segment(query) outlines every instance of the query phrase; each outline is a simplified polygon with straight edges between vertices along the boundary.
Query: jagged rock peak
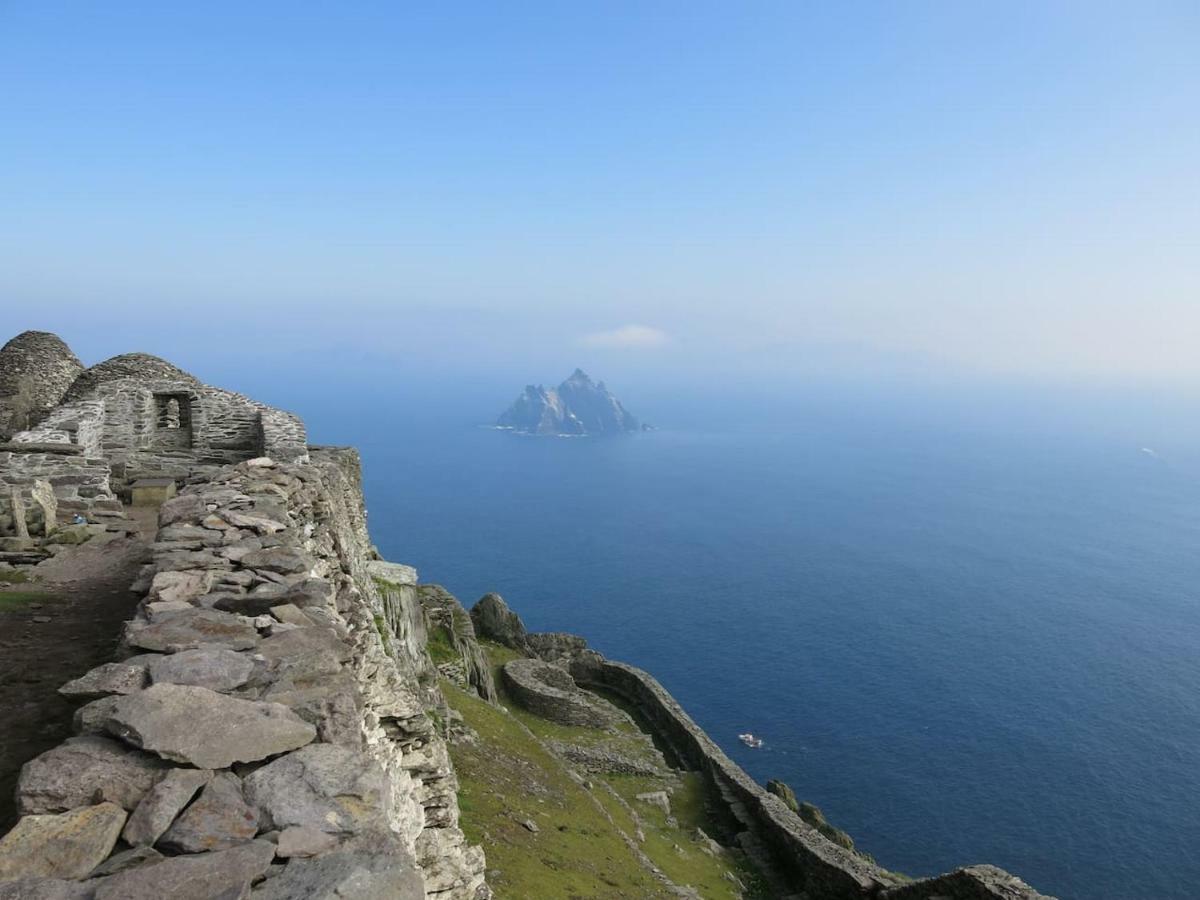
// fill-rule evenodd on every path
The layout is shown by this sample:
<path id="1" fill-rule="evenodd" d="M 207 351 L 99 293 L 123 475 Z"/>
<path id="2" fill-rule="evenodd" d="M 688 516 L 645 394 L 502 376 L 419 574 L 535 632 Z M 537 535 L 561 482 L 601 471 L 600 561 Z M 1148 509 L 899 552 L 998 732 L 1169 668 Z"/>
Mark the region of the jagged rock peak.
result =
<path id="1" fill-rule="evenodd" d="M 30 330 L 23 332 L 10 340 L 0 349 L 0 439 L 7 440 L 13 433 L 33 426 L 62 400 L 65 393 L 84 367 L 66 343 L 54 333 Z"/>
<path id="2" fill-rule="evenodd" d="M 603 382 L 594 382 L 582 369 L 578 368 L 556 388 L 548 389 L 541 385 L 527 385 L 524 391 L 497 420 L 497 426 L 528 434 L 574 436 L 635 431 L 643 427 L 638 421 L 607 388 Z"/>
<path id="3" fill-rule="evenodd" d="M 87 398 L 96 387 L 103 383 L 129 377 L 144 379 L 161 379 L 187 383 L 199 386 L 200 381 L 190 374 L 161 358 L 147 353 L 136 352 L 115 356 L 91 367 L 81 373 L 67 391 L 65 400 L 72 401 Z"/>

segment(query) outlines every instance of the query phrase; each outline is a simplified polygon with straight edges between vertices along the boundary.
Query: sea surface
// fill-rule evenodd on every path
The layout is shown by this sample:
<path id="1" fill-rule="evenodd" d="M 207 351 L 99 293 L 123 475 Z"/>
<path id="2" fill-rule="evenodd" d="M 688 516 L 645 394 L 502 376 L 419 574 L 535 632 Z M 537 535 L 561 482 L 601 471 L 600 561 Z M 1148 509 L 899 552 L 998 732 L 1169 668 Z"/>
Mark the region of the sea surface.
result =
<path id="1" fill-rule="evenodd" d="M 1094 405 L 995 396 L 926 402 L 814 398 L 782 410 L 664 397 L 642 398 L 660 430 L 614 439 L 529 438 L 481 427 L 482 409 L 398 398 L 391 415 L 342 407 L 309 417 L 314 429 L 363 449 L 371 531 L 385 557 L 418 566 L 423 580 L 443 583 L 468 606 L 485 591 L 500 591 L 532 630 L 576 631 L 606 655 L 649 669 L 733 758 L 760 780 L 782 778 L 887 868 L 924 876 L 970 863 L 994 862 L 1061 898 L 1195 898 L 1200 891 L 1200 442 L 1178 410 Z M 747 729 L 765 738 L 762 750 L 745 749 L 735 737 Z"/>

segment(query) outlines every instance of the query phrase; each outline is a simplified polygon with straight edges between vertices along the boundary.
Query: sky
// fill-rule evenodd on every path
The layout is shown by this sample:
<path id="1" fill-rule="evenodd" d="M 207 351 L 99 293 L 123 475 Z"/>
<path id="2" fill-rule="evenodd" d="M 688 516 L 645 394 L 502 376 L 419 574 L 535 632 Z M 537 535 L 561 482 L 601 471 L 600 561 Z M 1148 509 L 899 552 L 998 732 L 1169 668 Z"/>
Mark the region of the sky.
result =
<path id="1" fill-rule="evenodd" d="M 1189 2 L 886 2 L 312 3 L 0 2 L 0 320 L 8 333 L 34 327 L 60 332 L 88 363 L 129 348 L 226 368 L 281 365 L 298 357 L 435 376 L 454 371 L 554 382 L 579 365 L 612 378 L 658 373 L 764 376 L 840 370 L 865 376 L 1200 383 L 1200 6 Z"/>

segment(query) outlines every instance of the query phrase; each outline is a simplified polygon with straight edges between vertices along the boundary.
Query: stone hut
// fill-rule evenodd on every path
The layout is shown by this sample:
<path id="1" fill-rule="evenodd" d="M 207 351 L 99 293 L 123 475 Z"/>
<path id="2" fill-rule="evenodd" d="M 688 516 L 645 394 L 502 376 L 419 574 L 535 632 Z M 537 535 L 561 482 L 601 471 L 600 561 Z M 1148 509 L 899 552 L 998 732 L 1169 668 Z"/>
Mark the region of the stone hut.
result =
<path id="1" fill-rule="evenodd" d="M 42 333 L 28 332 L 6 345 L 3 355 L 16 343 L 11 358 L 25 367 L 5 368 L 9 360 L 0 354 L 0 386 L 19 383 L 32 368 L 24 360 L 36 359 L 38 370 L 55 374 L 54 389 L 38 395 L 40 404 L 53 393 L 57 395 L 47 408 L 38 408 L 36 423 L 12 434 L 0 446 L 0 491 L 11 498 L 12 512 L 20 501 L 32 509 L 31 488 L 36 481 L 49 482 L 58 498 L 60 512 L 120 515 L 120 501 L 137 479 L 169 477 L 181 483 L 204 469 L 264 456 L 284 462 L 307 460 L 307 440 L 304 424 L 297 416 L 267 406 L 242 395 L 207 385 L 165 360 L 143 353 L 123 354 L 84 370 L 60 338 Z M 75 361 L 69 384 L 62 384 L 69 361 Z M 31 346 L 39 351 L 35 356 L 24 349 Z M 6 524 L 0 517 L 0 534 Z"/>
<path id="2" fill-rule="evenodd" d="M 15 432 L 28 429 L 39 423 L 46 414 L 63 400 L 65 394 L 84 368 L 68 346 L 57 336 L 48 332 L 26 331 L 10 340 L 0 350 L 0 441 L 8 441 Z"/>

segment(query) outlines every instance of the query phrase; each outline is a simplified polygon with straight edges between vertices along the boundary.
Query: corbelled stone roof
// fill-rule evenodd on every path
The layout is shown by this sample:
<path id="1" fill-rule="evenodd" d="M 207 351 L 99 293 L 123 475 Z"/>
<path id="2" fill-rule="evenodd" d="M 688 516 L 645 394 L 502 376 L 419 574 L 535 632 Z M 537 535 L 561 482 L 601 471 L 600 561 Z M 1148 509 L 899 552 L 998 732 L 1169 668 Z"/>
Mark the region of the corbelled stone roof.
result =
<path id="1" fill-rule="evenodd" d="M 67 390 L 83 370 L 83 366 L 64 341 L 52 333 L 39 331 L 26 331 L 9 340 L 0 350 L 0 439 L 7 439 L 13 432 L 29 428 L 61 401 Z"/>
<path id="2" fill-rule="evenodd" d="M 95 365 L 82 372 L 67 391 L 65 399 L 69 402 L 88 398 L 98 386 L 104 383 L 124 378 L 131 378 L 180 381 L 200 387 L 198 379 L 159 357 L 144 353 L 129 353 L 113 357 Z"/>

